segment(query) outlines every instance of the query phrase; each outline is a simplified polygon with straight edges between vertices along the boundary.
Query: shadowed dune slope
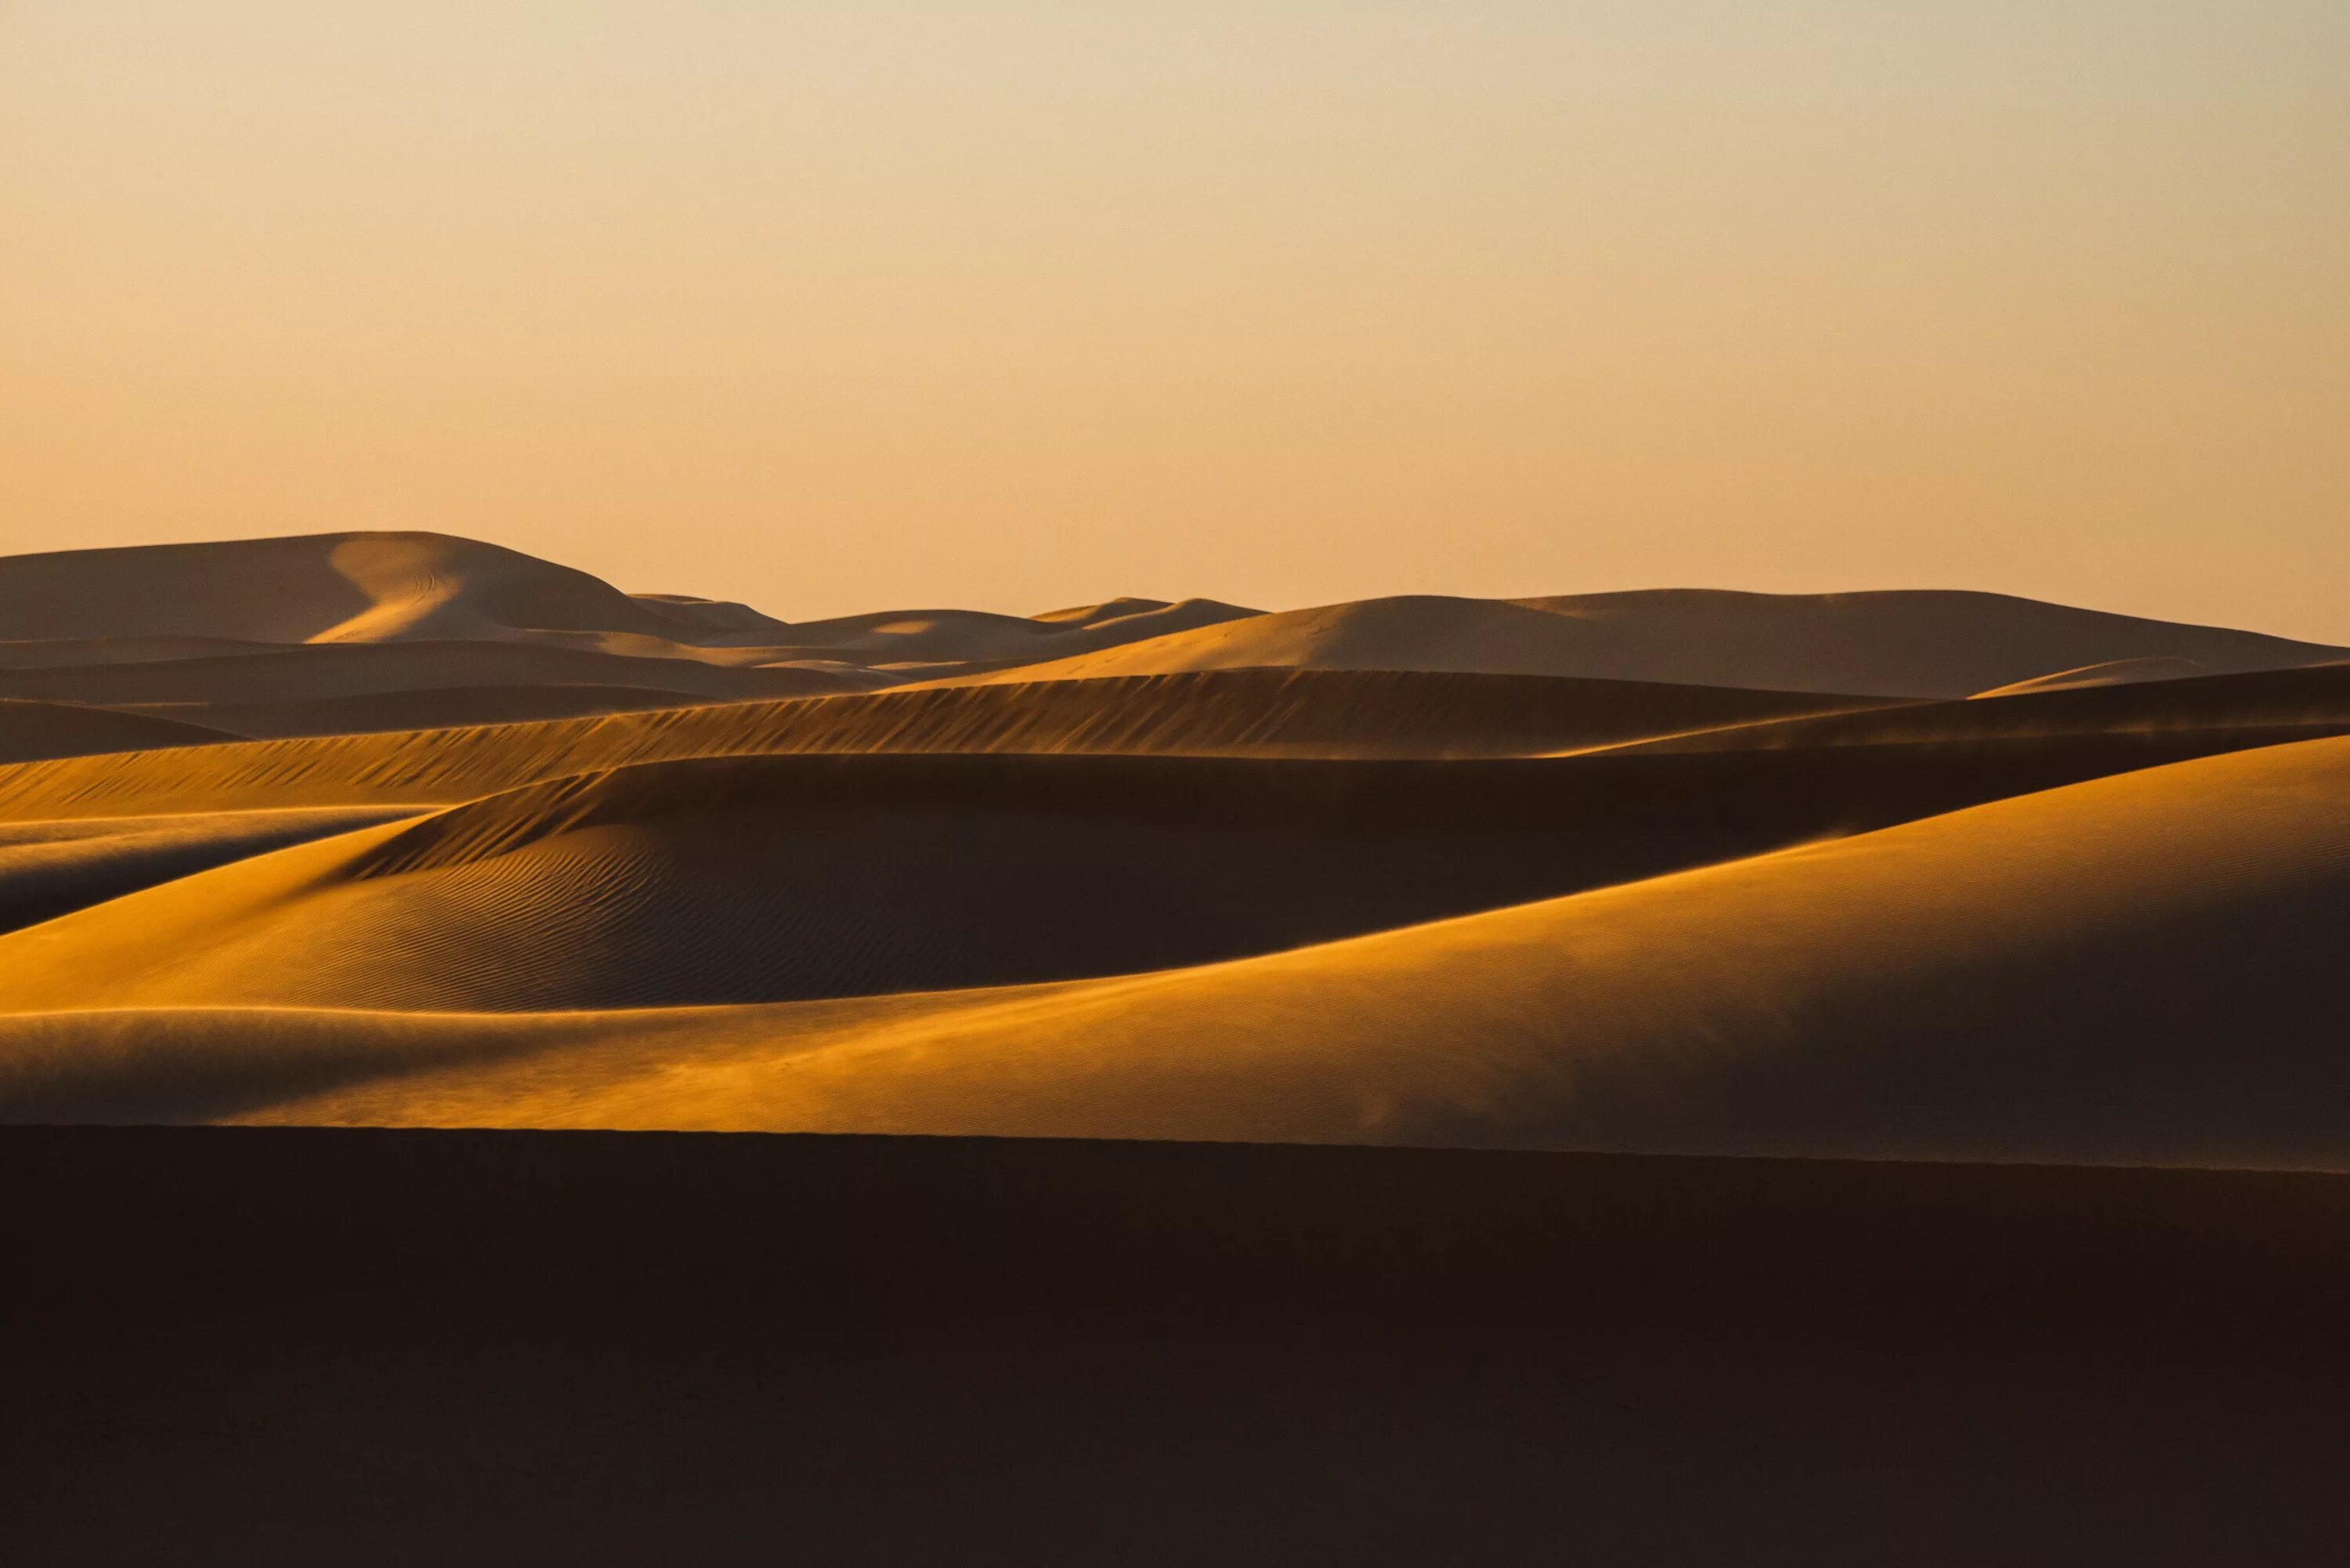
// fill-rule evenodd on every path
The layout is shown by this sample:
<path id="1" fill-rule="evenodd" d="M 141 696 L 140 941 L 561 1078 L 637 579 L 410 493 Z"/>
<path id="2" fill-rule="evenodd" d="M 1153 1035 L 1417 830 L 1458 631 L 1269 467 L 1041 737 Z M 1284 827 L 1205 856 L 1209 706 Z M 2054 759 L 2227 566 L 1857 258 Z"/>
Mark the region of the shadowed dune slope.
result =
<path id="1" fill-rule="evenodd" d="M 648 761 L 698 755 L 806 752 L 1225 753 L 1321 756 L 1480 757 L 1563 751 L 1693 729 L 1852 706 L 1863 699 L 1563 680 L 1416 673 L 1250 670 L 1115 680 L 952 688 L 812 701 L 699 708 L 430 733 L 274 742 L 230 747 L 216 753 L 161 751 L 116 763 L 0 769 L 0 820 L 352 804 L 452 804 L 546 778 Z"/>
<path id="2" fill-rule="evenodd" d="M 22 1117 L 179 1113 L 328 1122 L 872 1130 L 2258 1166 L 2350 1165 L 2338 955 L 2350 941 L 2350 738 L 2206 758 L 1999 802 L 1834 843 L 1253 959 L 1143 975 L 980 992 L 629 1013 L 480 1018 L 305 1012 L 47 1013 L 7 1020 L 11 1114 Z"/>
<path id="3" fill-rule="evenodd" d="M 358 807 L 0 824 L 0 931 L 9 930 L 254 855 L 379 823 L 400 815 L 398 808 Z"/>
<path id="4" fill-rule="evenodd" d="M 0 697 L 0 764 L 203 744 L 244 738 L 226 730 L 177 719 L 73 705 Z"/>
<path id="5" fill-rule="evenodd" d="M 695 706 L 710 700 L 671 690 L 606 685 L 538 684 L 408 690 L 284 702 L 161 705 L 138 711 L 170 719 L 183 711 L 201 713 L 206 722 L 258 740 L 531 723 L 551 720 Z"/>
<path id="6" fill-rule="evenodd" d="M 310 701 L 468 687 L 611 686 L 664 691 L 696 699 L 774 699 L 868 690 L 881 682 L 856 671 L 792 666 L 734 667 L 687 659 L 643 657 L 523 643 L 410 642 L 290 647 L 205 658 L 56 667 L 0 672 L 0 696 L 119 706 L 176 704 L 242 706 Z"/>
<path id="7" fill-rule="evenodd" d="M 0 641 L 0 670 L 26 670 L 122 663 L 157 662 L 192 658 L 211 658 L 275 650 L 286 645 L 244 639 L 156 636 L 147 637 L 56 639 Z"/>
<path id="8" fill-rule="evenodd" d="M 1063 679 L 1262 666 L 1470 670 L 1926 698 L 1955 698 L 2064 670 L 2121 659 L 2188 658 L 2218 673 L 2288 667 L 2350 657 L 2349 650 L 2232 630 L 2142 619 L 1991 594 L 1921 591 L 1804 596 L 1671 590 L 1496 601 L 1415 595 L 1258 616 L 986 679 Z"/>

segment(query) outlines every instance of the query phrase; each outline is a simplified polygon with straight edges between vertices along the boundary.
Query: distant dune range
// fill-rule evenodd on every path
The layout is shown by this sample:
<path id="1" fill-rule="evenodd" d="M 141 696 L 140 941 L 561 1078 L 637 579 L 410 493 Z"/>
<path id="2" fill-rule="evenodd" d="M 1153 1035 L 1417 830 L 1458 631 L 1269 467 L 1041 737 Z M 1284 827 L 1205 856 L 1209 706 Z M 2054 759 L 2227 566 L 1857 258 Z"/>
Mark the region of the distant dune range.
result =
<path id="1" fill-rule="evenodd" d="M 1970 593 L 1769 596 L 1681 591 L 1496 601 L 1411 597 L 1268 614 L 1207 600 L 1122 599 L 1036 617 L 913 610 L 793 625 L 725 602 L 637 595 L 498 547 L 428 535 L 346 535 L 9 558 L 0 575 L 0 1118 L 849 1131 L 2350 1169 L 2350 1073 L 2340 1058 L 2339 956 L 2350 942 L 2350 651 Z"/>
<path id="2" fill-rule="evenodd" d="M 1064 679 L 1253 667 L 1452 670 L 1950 699 L 2092 665 L 2171 659 L 2213 673 L 2233 673 L 2349 659 L 2350 651 L 2233 631 L 2144 620 L 1982 593 L 1893 592 L 1812 596 L 1670 590 L 1499 601 L 1429 597 L 1387 598 L 1242 618 L 978 679 Z"/>

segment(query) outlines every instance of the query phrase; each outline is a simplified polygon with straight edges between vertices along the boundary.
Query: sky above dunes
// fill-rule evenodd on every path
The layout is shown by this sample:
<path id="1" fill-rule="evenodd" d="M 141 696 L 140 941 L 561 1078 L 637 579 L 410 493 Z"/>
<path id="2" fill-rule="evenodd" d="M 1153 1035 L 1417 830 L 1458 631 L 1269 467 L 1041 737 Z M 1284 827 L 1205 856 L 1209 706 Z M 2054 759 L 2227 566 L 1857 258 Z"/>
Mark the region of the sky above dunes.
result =
<path id="1" fill-rule="evenodd" d="M 1964 586 L 2350 641 L 2350 8 L 2334 0 L 1889 1 L 1599 0 L 1106 5 L 547 0 L 12 0 L 0 24 L 0 550 L 370 527 L 431 528 L 489 538 L 588 568 L 629 588 L 741 597 L 790 618 L 921 602 L 1030 611 L 1127 593 L 1288 606 L 1411 590 L 1505 596 L 1681 584 L 1778 590 Z"/>

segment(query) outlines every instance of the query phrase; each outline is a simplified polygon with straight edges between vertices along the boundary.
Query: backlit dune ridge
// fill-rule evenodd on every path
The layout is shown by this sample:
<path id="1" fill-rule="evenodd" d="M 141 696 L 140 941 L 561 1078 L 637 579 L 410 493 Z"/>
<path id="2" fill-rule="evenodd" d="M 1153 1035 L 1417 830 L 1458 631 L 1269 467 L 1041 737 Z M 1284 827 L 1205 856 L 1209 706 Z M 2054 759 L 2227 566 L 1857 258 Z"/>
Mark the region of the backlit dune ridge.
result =
<path id="1" fill-rule="evenodd" d="M 16 1121 L 210 1121 L 968 1134 L 2350 1169 L 2350 1074 L 2339 1058 L 2338 954 L 2350 949 L 2350 663 L 2344 650 L 1968 593 L 1786 597 L 1680 592 L 1495 601 L 1404 597 L 1270 615 L 1204 600 L 1122 599 L 1030 618 L 923 610 L 795 625 L 723 602 L 623 594 L 584 575 L 471 541 L 351 535 L 0 560 L 0 1115 Z"/>

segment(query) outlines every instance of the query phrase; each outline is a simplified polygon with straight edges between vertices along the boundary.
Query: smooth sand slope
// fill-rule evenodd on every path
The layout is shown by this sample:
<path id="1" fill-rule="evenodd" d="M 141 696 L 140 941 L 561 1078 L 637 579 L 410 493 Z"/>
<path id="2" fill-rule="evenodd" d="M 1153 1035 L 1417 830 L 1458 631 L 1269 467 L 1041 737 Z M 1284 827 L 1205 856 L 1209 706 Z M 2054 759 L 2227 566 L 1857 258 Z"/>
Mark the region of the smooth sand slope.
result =
<path id="1" fill-rule="evenodd" d="M 196 745 L 240 738 L 228 731 L 175 719 L 74 705 L 0 697 L 0 764 L 73 756 Z"/>
<path id="2" fill-rule="evenodd" d="M 1996 595 L 1956 592 L 1893 592 L 1805 596 L 1679 590 L 1499 601 L 1423 596 L 1378 599 L 1253 617 L 985 679 L 1066 679 L 1249 667 L 1452 670 L 1925 698 L 1955 698 L 2091 664 L 2158 658 L 2188 659 L 2221 674 L 2350 659 L 2350 650 L 2235 631 L 2118 616 Z"/>
<path id="3" fill-rule="evenodd" d="M 2337 958 L 2350 934 L 2350 740 L 2327 740 L 2182 763 L 2013 798 L 1877 832 L 1606 888 L 1225 963 L 1031 988 L 640 1012 L 460 1017 L 399 1012 L 207 1012 L 205 990 L 252 967 L 183 972 L 189 988 L 165 1011 L 26 1013 L 7 1021 L 11 1106 L 37 1117 L 226 1116 L 296 1121 L 947 1132 L 2273 1166 L 2347 1162 Z M 37 985 L 34 945 L 108 915 L 105 908 L 8 938 L 12 984 Z M 295 887 L 325 873 L 348 839 L 273 857 Z M 56 1005 L 19 989 L 14 1005 Z"/>

